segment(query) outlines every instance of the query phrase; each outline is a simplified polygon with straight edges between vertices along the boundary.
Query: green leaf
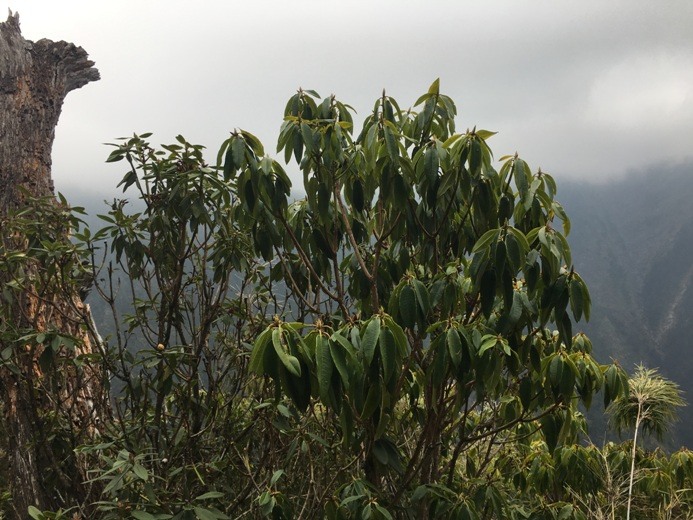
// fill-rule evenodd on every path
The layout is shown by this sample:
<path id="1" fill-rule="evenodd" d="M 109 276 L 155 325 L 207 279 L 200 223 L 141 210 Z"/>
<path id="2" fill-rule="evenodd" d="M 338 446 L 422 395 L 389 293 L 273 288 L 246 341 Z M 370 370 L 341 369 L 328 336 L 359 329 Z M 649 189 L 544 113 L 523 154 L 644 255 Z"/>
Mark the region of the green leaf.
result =
<path id="1" fill-rule="evenodd" d="M 274 472 L 270 480 L 270 486 L 274 486 L 281 476 L 285 474 L 284 470 L 281 469 Z"/>
<path id="2" fill-rule="evenodd" d="M 43 520 L 44 517 L 42 512 L 34 506 L 30 505 L 28 508 L 28 512 L 32 519 L 37 520 Z"/>
<path id="3" fill-rule="evenodd" d="M 380 385 L 376 384 L 370 384 L 367 395 L 363 407 L 361 411 L 361 419 L 365 421 L 372 416 L 375 410 L 380 403 L 381 400 Z"/>
<path id="4" fill-rule="evenodd" d="M 397 356 L 397 348 L 395 344 L 395 339 L 393 334 L 389 328 L 386 328 L 381 331 L 379 341 L 380 354 L 382 361 L 383 375 L 385 383 L 388 383 L 396 370 Z"/>
<path id="5" fill-rule="evenodd" d="M 562 357 L 560 354 L 554 354 L 550 362 L 548 367 L 549 371 L 549 380 L 552 386 L 559 387 L 561 383 L 563 377 L 564 365 Z"/>
<path id="6" fill-rule="evenodd" d="M 229 166 L 233 170 L 241 169 L 245 167 L 246 163 L 245 148 L 245 144 L 242 138 L 235 136 L 231 139 L 230 149 L 232 160 L 232 165 Z M 230 158 L 227 152 L 227 160 Z"/>
<path id="7" fill-rule="evenodd" d="M 199 507 L 194 507 L 194 511 L 196 516 L 198 520 L 222 520 L 230 518 L 221 512 L 217 512 L 211 511 L 207 509 Z"/>
<path id="8" fill-rule="evenodd" d="M 264 148 L 261 143 L 259 139 L 254 135 L 247 131 L 241 129 L 241 134 L 246 142 L 250 147 L 256 156 L 265 156 Z"/>
<path id="9" fill-rule="evenodd" d="M 438 77 L 430 86 L 428 90 L 428 94 L 437 95 L 439 94 L 440 80 Z"/>
<path id="10" fill-rule="evenodd" d="M 514 178 L 516 186 L 518 190 L 521 200 L 524 202 L 529 191 L 529 185 L 527 177 L 527 165 L 522 159 L 516 158 L 513 165 Z"/>
<path id="11" fill-rule="evenodd" d="M 404 357 L 410 354 L 410 349 L 408 341 L 406 335 L 400 326 L 389 316 L 384 316 L 384 322 L 385 326 L 391 331 L 394 337 L 395 343 L 400 357 Z"/>
<path id="12" fill-rule="evenodd" d="M 354 209 L 359 212 L 363 211 L 365 205 L 364 198 L 363 185 L 358 178 L 354 180 L 352 188 L 352 201 Z"/>
<path id="13" fill-rule="evenodd" d="M 316 350 L 315 354 L 319 387 L 320 397 L 324 404 L 329 403 L 329 390 L 331 386 L 331 381 L 333 369 L 333 362 L 328 339 L 319 334 L 316 339 Z"/>
<path id="14" fill-rule="evenodd" d="M 512 267 L 512 271 L 515 273 L 521 269 L 524 263 L 524 255 L 520 244 L 513 233 L 507 233 L 505 240 L 505 246 L 508 260 Z"/>
<path id="15" fill-rule="evenodd" d="M 423 172 L 425 177 L 429 183 L 433 183 L 438 173 L 439 163 L 439 158 L 437 148 L 434 146 L 429 146 L 426 150 L 424 154 L 424 167 Z"/>
<path id="16" fill-rule="evenodd" d="M 493 136 L 497 134 L 497 132 L 489 131 L 490 130 L 478 129 L 480 130 L 476 130 L 475 134 L 484 140 L 486 140 Z"/>
<path id="17" fill-rule="evenodd" d="M 524 410 L 529 410 L 530 405 L 532 400 L 532 396 L 533 392 L 531 379 L 527 376 L 520 381 L 519 390 L 519 396 Z"/>
<path id="18" fill-rule="evenodd" d="M 425 285 L 419 280 L 415 279 L 412 281 L 412 285 L 416 294 L 417 300 L 423 316 L 427 316 L 430 311 L 430 299 L 428 291 Z"/>
<path id="19" fill-rule="evenodd" d="M 249 363 L 249 370 L 253 373 L 260 375 L 264 375 L 265 371 L 265 367 L 263 366 L 264 354 L 266 348 L 272 336 L 272 328 L 268 328 L 260 334 L 254 344 Z"/>
<path id="20" fill-rule="evenodd" d="M 144 511 L 131 511 L 131 516 L 137 520 L 156 520 L 156 517 L 149 513 Z M 40 517 L 36 517 L 34 518 L 38 518 Z"/>
<path id="21" fill-rule="evenodd" d="M 478 356 L 480 357 L 487 351 L 495 347 L 498 343 L 498 337 L 494 335 L 486 335 L 482 338 L 482 342 L 478 352 Z"/>
<path id="22" fill-rule="evenodd" d="M 508 315 L 508 319 L 511 326 L 515 326 L 522 315 L 523 307 L 522 296 L 520 292 L 513 292 L 513 301 Z"/>
<path id="23" fill-rule="evenodd" d="M 280 360 L 289 373 L 297 377 L 301 377 L 301 370 L 300 363 L 296 357 L 287 353 L 282 344 L 281 333 L 282 335 L 281 327 L 275 327 L 272 333 L 272 342 L 275 350 Z"/>
<path id="24" fill-rule="evenodd" d="M 372 317 L 367 324 L 362 338 L 361 345 L 366 365 L 369 366 L 372 361 L 377 343 L 380 336 L 381 323 L 379 317 Z"/>
<path id="25" fill-rule="evenodd" d="M 309 125 L 305 122 L 301 122 L 300 128 L 301 130 L 301 134 L 306 151 L 309 154 L 314 152 L 314 142 L 313 133 Z"/>
<path id="26" fill-rule="evenodd" d="M 481 146 L 479 142 L 476 138 L 472 138 L 469 143 L 470 150 L 469 161 L 469 167 L 470 171 L 474 176 L 478 176 L 480 174 L 480 170 L 482 158 Z"/>
<path id="27" fill-rule="evenodd" d="M 226 496 L 226 494 L 218 491 L 209 491 L 209 492 L 202 494 L 195 498 L 196 501 L 201 501 L 205 500 L 222 498 Z"/>
<path id="28" fill-rule="evenodd" d="M 348 341 L 336 332 L 330 339 L 330 352 L 334 366 L 339 373 L 345 389 L 348 389 L 350 385 L 351 374 L 346 357 L 346 352 L 343 346 L 334 338 L 337 337 L 348 343 Z"/>
<path id="29" fill-rule="evenodd" d="M 453 364 L 456 368 L 460 365 L 462 358 L 462 345 L 458 331 L 454 328 L 450 328 L 447 332 L 446 340 L 449 353 Z"/>
<path id="30" fill-rule="evenodd" d="M 399 165 L 399 148 L 395 137 L 390 127 L 386 124 L 384 127 L 384 134 L 386 146 L 390 159 L 394 165 Z"/>
<path id="31" fill-rule="evenodd" d="M 574 279 L 569 282 L 570 290 L 570 304 L 574 319 L 579 322 L 583 314 L 583 293 L 581 285 L 577 280 Z"/>
<path id="32" fill-rule="evenodd" d="M 482 311 L 486 318 L 490 317 L 494 305 L 496 292 L 496 275 L 494 270 L 491 269 L 484 272 L 481 279 L 480 291 Z"/>
<path id="33" fill-rule="evenodd" d="M 415 327 L 417 314 L 416 309 L 416 297 L 414 289 L 409 285 L 405 285 L 401 291 L 399 299 L 399 310 L 403 325 L 411 329 Z"/>
<path id="34" fill-rule="evenodd" d="M 374 502 L 373 505 L 374 508 L 381 516 L 383 518 L 386 520 L 393 520 L 393 518 L 389 512 L 383 507 L 376 502 Z"/>
<path id="35" fill-rule="evenodd" d="M 136 476 L 140 479 L 144 481 L 147 481 L 149 476 L 147 471 L 144 467 L 137 463 L 136 462 L 133 466 L 133 470 Z"/>
<path id="36" fill-rule="evenodd" d="M 500 233 L 500 229 L 491 229 L 482 235 L 478 241 L 475 244 L 472 250 L 473 255 L 474 254 L 486 248 L 495 240 L 497 240 Z"/>

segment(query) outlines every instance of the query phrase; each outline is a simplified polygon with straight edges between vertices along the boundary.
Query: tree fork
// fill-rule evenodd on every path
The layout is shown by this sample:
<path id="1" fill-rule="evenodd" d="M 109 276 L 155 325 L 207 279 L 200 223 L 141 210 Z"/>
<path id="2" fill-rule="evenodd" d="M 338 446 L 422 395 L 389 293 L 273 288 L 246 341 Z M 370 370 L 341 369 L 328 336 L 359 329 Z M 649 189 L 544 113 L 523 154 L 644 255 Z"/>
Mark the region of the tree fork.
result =
<path id="1" fill-rule="evenodd" d="M 78 338 L 77 348 L 70 350 L 62 347 L 58 355 L 65 363 L 60 369 L 62 381 L 56 394 L 49 395 L 58 385 L 50 385 L 51 375 L 41 371 L 38 360 L 44 349 L 43 345 L 25 345 L 7 336 L 0 341 L 0 349 L 12 348 L 13 371 L 4 365 L 0 369 L 0 387 L 6 423 L 9 464 L 9 481 L 15 518 L 26 518 L 29 506 L 45 509 L 76 507 L 81 515 L 89 495 L 83 483 L 86 479 L 86 465 L 72 450 L 95 434 L 98 423 L 108 409 L 99 368 L 87 365 L 80 368 L 70 361 L 79 355 L 92 353 L 99 340 L 91 328 L 89 307 L 83 303 L 76 289 L 63 293 L 39 294 L 27 286 L 19 298 L 0 301 L 17 320 L 10 324 L 13 330 L 55 331 Z M 10 12 L 7 21 L 0 24 L 0 224 L 16 211 L 27 207 L 28 198 L 43 197 L 55 204 L 51 171 L 51 150 L 64 99 L 69 92 L 99 79 L 99 73 L 85 51 L 71 43 L 44 39 L 32 43 L 21 36 L 18 14 Z M 67 458 L 56 453 L 48 440 L 47 412 L 56 412 L 69 422 L 71 432 Z M 3 244 L 24 244 L 22 237 L 10 236 L 3 230 Z M 1 273 L 0 282 L 4 288 L 9 274 Z M 28 265 L 29 278 L 33 267 Z"/>

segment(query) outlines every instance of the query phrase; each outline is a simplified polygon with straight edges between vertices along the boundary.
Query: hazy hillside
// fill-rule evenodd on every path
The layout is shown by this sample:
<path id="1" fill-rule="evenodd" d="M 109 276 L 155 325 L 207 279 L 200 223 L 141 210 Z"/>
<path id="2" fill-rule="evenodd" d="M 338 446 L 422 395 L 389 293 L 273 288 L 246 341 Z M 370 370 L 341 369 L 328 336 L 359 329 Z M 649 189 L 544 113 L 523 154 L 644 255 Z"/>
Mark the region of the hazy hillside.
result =
<path id="1" fill-rule="evenodd" d="M 559 184 L 559 197 L 572 220 L 573 230 L 569 238 L 576 268 L 584 277 L 590 288 L 593 302 L 592 321 L 583 327 L 592 339 L 597 357 L 603 361 L 613 357 L 630 371 L 639 361 L 651 367 L 658 367 L 665 376 L 677 382 L 685 392 L 686 399 L 690 402 L 693 397 L 693 319 L 693 162 L 675 167 L 662 167 L 632 175 L 620 181 L 601 186 L 563 182 Z M 675 441 L 693 447 L 693 406 L 683 409 Z"/>

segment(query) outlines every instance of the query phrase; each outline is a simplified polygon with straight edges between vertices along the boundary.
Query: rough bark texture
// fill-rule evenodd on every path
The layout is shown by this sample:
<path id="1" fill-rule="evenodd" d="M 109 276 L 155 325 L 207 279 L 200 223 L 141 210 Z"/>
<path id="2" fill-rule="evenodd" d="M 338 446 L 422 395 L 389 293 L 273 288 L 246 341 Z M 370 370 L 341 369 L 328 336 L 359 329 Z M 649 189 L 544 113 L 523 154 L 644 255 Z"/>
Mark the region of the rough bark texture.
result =
<path id="1" fill-rule="evenodd" d="M 92 353 L 94 338 L 83 324 L 89 311 L 76 292 L 46 294 L 28 285 L 21 296 L 8 299 L 0 295 L 0 305 L 10 306 L 16 322 L 3 326 L 4 338 L 0 338 L 0 351 L 13 353 L 9 363 L 5 355 L 0 370 L 0 392 L 3 402 L 8 448 L 9 478 L 14 516 L 26 519 L 29 505 L 44 509 L 79 506 L 74 511 L 85 511 L 81 505 L 88 501 L 89 490 L 85 487 L 86 471 L 85 462 L 73 453 L 74 447 L 94 435 L 105 400 L 98 370 L 87 365 L 78 367 L 73 361 L 76 355 Z M 99 74 L 83 49 L 65 41 L 55 42 L 44 39 L 34 42 L 25 40 L 21 35 L 18 15 L 10 13 L 6 23 L 0 23 L 0 224 L 27 203 L 27 194 L 33 197 L 51 197 L 49 204 L 56 204 L 51 176 L 51 149 L 64 98 L 71 91 L 99 79 Z M 50 375 L 38 361 L 45 347 L 39 343 L 29 345 L 7 336 L 7 330 L 59 331 L 76 337 L 79 341 L 75 350 L 61 347 Z M 3 244 L 20 243 L 24 238 L 3 232 Z M 50 430 L 58 425 L 68 433 L 57 440 Z M 8 281 L 8 272 L 0 274 L 1 290 Z M 32 266 L 27 265 L 30 279 Z"/>

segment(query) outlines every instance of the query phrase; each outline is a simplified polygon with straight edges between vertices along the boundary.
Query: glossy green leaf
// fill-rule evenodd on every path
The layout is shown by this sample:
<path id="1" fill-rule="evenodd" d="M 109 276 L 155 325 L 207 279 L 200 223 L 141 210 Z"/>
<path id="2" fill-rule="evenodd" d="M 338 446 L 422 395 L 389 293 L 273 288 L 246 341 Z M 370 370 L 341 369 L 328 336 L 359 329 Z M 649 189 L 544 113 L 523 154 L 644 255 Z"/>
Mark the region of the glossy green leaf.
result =
<path id="1" fill-rule="evenodd" d="M 347 342 L 347 340 L 340 335 L 335 333 L 330 339 L 330 354 L 335 367 L 339 373 L 345 389 L 349 390 L 351 378 L 351 372 L 348 361 L 347 362 L 348 356 L 347 351 L 339 341 L 334 338 L 338 337 Z"/>
<path id="2" fill-rule="evenodd" d="M 458 332 L 455 328 L 451 328 L 447 330 L 446 340 L 449 354 L 454 367 L 456 368 L 459 367 L 462 360 L 462 343 Z"/>
<path id="3" fill-rule="evenodd" d="M 424 168 L 423 170 L 425 178 L 428 179 L 428 183 L 432 183 L 438 173 L 439 163 L 439 158 L 437 148 L 434 146 L 429 146 L 426 150 L 424 154 Z"/>
<path id="4" fill-rule="evenodd" d="M 133 471 L 137 477 L 141 480 L 146 481 L 149 479 L 149 474 L 147 470 L 143 466 L 138 463 L 134 463 L 133 466 Z"/>
<path id="5" fill-rule="evenodd" d="M 415 292 L 419 307 L 423 316 L 427 316 L 430 311 L 430 299 L 428 291 L 425 285 L 419 279 L 414 279 L 412 282 L 412 286 Z"/>
<path id="6" fill-rule="evenodd" d="M 383 376 L 385 383 L 388 383 L 397 369 L 397 347 L 395 343 L 395 339 L 393 334 L 389 328 L 385 328 L 381 330 L 379 338 L 379 346 L 382 363 Z"/>
<path id="7" fill-rule="evenodd" d="M 399 148 L 395 137 L 393 132 L 388 125 L 384 125 L 384 135 L 386 147 L 391 161 L 395 165 L 399 164 Z"/>
<path id="8" fill-rule="evenodd" d="M 249 370 L 255 374 L 262 375 L 265 373 L 265 368 L 263 364 L 264 352 L 272 338 L 273 329 L 267 328 L 259 335 L 254 344 L 249 363 Z"/>
<path id="9" fill-rule="evenodd" d="M 529 191 L 529 183 L 527 177 L 527 171 L 528 169 L 525 162 L 519 158 L 515 158 L 513 166 L 513 173 L 515 184 L 518 190 L 521 200 L 525 201 Z"/>
<path id="10" fill-rule="evenodd" d="M 563 360 L 560 354 L 555 354 L 551 359 L 548 368 L 548 373 L 550 382 L 552 386 L 557 388 L 560 386 L 562 378 L 563 378 L 564 364 Z"/>
<path id="11" fill-rule="evenodd" d="M 275 352 L 286 369 L 288 371 L 296 377 L 301 377 L 301 368 L 299 360 L 294 356 L 286 352 L 284 345 L 282 343 L 282 332 L 280 327 L 275 327 L 272 332 L 272 342 Z"/>
<path id="12" fill-rule="evenodd" d="M 209 491 L 195 498 L 196 501 L 201 501 L 213 499 L 217 499 L 222 498 L 226 496 L 224 493 L 217 491 Z"/>
<path id="13" fill-rule="evenodd" d="M 380 317 L 373 317 L 368 322 L 363 333 L 361 344 L 363 354 L 366 365 L 370 365 L 372 361 L 377 343 L 379 339 L 381 331 Z"/>
<path id="14" fill-rule="evenodd" d="M 581 284 L 576 280 L 571 280 L 569 284 L 570 296 L 570 304 L 574 319 L 579 322 L 583 314 L 583 294 Z"/>
<path id="15" fill-rule="evenodd" d="M 394 339 L 400 358 L 407 356 L 410 352 L 410 347 L 406 335 L 400 326 L 389 316 L 384 316 L 384 325 L 392 332 Z"/>
<path id="16" fill-rule="evenodd" d="M 376 384 L 373 384 L 369 386 L 366 398 L 362 409 L 360 415 L 361 415 L 361 419 L 365 421 L 371 417 L 380 403 L 381 400 L 380 385 Z"/>
<path id="17" fill-rule="evenodd" d="M 359 212 L 363 211 L 365 206 L 364 197 L 363 185 L 359 179 L 354 179 L 352 187 L 352 201 L 354 209 Z"/>
<path id="18" fill-rule="evenodd" d="M 487 351 L 495 347 L 498 343 L 498 337 L 494 335 L 485 335 L 482 339 L 482 341 L 479 348 L 478 355 L 480 357 Z"/>
<path id="19" fill-rule="evenodd" d="M 134 519 L 139 520 L 156 520 L 155 516 L 147 512 L 143 511 L 133 511 L 130 513 Z M 39 519 L 47 518 L 41 514 L 41 516 L 32 516 L 32 518 Z M 34 506 L 30 506 L 30 508 Z"/>
<path id="20" fill-rule="evenodd" d="M 497 240 L 501 230 L 495 229 L 491 229 L 482 235 L 478 241 L 475 244 L 472 250 L 473 254 L 478 252 L 488 247 L 495 240 Z"/>
<path id="21" fill-rule="evenodd" d="M 331 386 L 331 381 L 333 369 L 333 362 L 329 340 L 321 335 L 317 335 L 315 343 L 315 355 L 320 397 L 324 404 L 329 402 L 329 390 Z"/>

